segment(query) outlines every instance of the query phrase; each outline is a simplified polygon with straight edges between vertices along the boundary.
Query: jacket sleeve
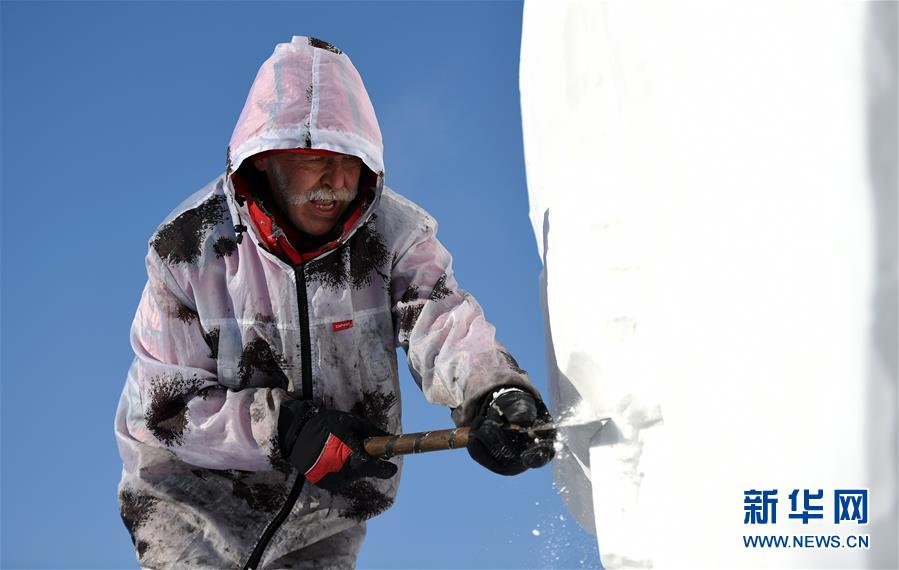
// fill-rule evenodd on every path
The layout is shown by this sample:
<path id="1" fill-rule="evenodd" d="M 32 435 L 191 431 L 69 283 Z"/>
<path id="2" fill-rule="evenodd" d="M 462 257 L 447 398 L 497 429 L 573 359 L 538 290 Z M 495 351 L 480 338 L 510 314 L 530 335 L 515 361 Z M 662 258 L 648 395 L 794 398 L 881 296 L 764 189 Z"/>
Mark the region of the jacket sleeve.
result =
<path id="1" fill-rule="evenodd" d="M 491 389 L 501 386 L 518 386 L 541 398 L 513 357 L 496 338 L 494 326 L 486 320 L 482 308 L 473 296 L 459 287 L 452 270 L 452 257 L 436 238 L 437 222 L 429 215 L 423 226 L 395 260 L 391 280 L 394 325 L 397 344 L 404 347 L 412 374 L 428 401 L 453 408 L 452 417 L 458 426 L 470 424 L 479 408 L 480 401 Z"/>
<path id="2" fill-rule="evenodd" d="M 147 259 L 148 279 L 131 328 L 131 344 L 136 356 L 129 372 L 123 400 L 127 402 L 125 423 L 129 437 L 147 445 L 168 449 L 184 462 L 211 469 L 268 470 L 284 465 L 277 443 L 277 419 L 281 402 L 288 397 L 282 388 L 247 388 L 235 391 L 219 383 L 216 374 L 217 339 L 204 332 L 193 300 L 177 282 L 170 270 L 151 247 Z"/>

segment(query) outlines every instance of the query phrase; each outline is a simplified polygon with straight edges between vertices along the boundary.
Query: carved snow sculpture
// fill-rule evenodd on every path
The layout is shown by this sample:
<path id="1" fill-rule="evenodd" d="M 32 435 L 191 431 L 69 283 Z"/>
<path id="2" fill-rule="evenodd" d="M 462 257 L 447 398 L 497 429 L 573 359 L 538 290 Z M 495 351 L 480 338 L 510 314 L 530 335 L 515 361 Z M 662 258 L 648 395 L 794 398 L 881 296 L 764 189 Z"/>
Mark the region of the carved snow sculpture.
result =
<path id="1" fill-rule="evenodd" d="M 606 567 L 896 567 L 896 3 L 527 1 L 524 8 L 520 86 L 531 219 L 544 265 L 542 277 L 552 404 L 556 415 L 613 418 L 595 439 L 569 437 L 555 462 L 555 483 L 581 526 L 594 532 Z M 744 535 L 776 535 L 869 535 L 870 548 L 746 548 Z M 868 489 L 868 524 L 835 520 L 834 492 L 841 489 Z M 752 524 L 745 500 L 753 490 L 776 490 L 775 521 Z M 801 523 L 803 491 L 822 492 L 823 519 Z M 790 493 L 798 488 L 798 509 L 791 508 Z"/>

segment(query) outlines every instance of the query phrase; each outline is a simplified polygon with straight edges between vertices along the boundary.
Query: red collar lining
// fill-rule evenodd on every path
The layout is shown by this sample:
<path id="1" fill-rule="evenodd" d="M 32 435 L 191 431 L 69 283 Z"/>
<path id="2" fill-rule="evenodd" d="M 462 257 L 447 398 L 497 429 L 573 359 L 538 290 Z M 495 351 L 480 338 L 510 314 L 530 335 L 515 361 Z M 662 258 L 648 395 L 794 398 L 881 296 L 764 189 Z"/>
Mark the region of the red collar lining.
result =
<path id="1" fill-rule="evenodd" d="M 244 179 L 238 172 L 233 172 L 232 179 L 236 195 L 246 201 L 248 212 L 252 221 L 263 241 L 261 245 L 274 254 L 293 265 L 297 265 L 315 258 L 338 245 L 340 238 L 346 234 L 360 218 L 365 209 L 372 201 L 374 194 L 370 184 L 365 184 L 363 199 L 357 203 L 355 209 L 343 223 L 339 237 L 311 250 L 304 250 L 296 245 L 303 243 L 304 238 L 279 211 L 266 212 L 257 202 Z M 299 149 L 308 154 L 338 154 L 327 151 Z M 275 224 L 283 233 L 276 236 L 271 232 Z M 268 152 L 292 152 L 289 150 L 281 151 L 277 150 Z"/>

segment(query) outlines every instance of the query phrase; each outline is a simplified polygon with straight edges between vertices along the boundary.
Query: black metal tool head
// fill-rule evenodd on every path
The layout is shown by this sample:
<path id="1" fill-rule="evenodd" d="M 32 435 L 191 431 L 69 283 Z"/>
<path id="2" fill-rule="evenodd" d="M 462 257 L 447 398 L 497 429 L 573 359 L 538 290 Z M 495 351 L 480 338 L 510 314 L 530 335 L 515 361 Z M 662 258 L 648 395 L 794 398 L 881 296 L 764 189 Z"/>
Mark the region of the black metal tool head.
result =
<path id="1" fill-rule="evenodd" d="M 505 428 L 515 432 L 517 438 L 524 439 L 528 442 L 520 456 L 522 464 L 529 468 L 536 468 L 544 466 L 553 458 L 557 433 L 555 426 L 552 422 L 538 422 L 529 427 L 511 426 Z"/>

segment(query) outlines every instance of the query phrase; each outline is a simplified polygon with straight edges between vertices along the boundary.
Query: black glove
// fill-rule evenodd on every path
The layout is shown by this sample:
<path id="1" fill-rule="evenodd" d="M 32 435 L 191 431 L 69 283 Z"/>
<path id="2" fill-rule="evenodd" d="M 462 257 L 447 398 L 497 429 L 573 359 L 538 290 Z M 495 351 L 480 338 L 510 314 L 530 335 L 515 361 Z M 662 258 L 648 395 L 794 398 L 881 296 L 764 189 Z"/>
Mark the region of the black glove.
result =
<path id="1" fill-rule="evenodd" d="M 517 388 L 502 388 L 492 392 L 486 396 L 481 406 L 481 412 L 470 427 L 469 438 L 467 449 L 471 457 L 489 470 L 502 475 L 517 475 L 530 468 L 541 467 L 550 461 L 554 454 L 554 432 L 542 433 L 538 438 L 524 432 L 516 430 L 509 425 L 514 424 L 523 427 L 529 427 L 535 424 L 551 424 L 552 418 L 543 403 L 537 400 L 529 393 Z"/>
<path id="2" fill-rule="evenodd" d="M 307 481 L 322 488 L 333 491 L 365 477 L 388 479 L 397 473 L 397 465 L 368 455 L 363 448 L 363 440 L 368 437 L 390 435 L 363 418 L 338 410 L 320 410 L 307 401 L 295 400 L 282 403 L 278 425 L 279 441 L 283 455 L 304 475 Z"/>

